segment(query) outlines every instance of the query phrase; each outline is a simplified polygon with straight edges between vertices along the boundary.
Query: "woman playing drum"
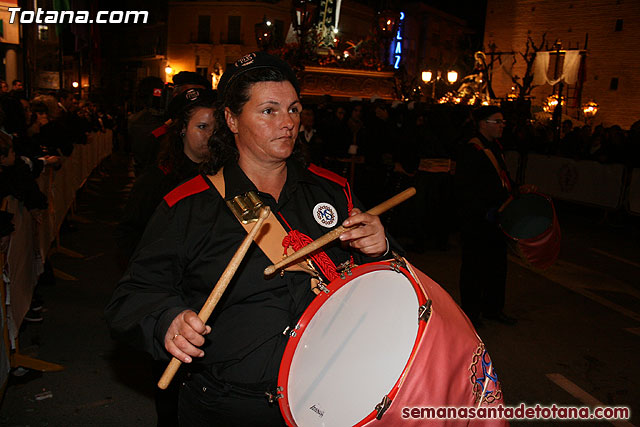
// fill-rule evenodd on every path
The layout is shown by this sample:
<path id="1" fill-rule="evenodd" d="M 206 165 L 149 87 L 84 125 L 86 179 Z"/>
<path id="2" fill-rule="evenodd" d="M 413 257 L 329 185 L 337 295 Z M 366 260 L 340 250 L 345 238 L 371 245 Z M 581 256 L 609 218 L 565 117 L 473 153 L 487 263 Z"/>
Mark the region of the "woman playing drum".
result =
<path id="1" fill-rule="evenodd" d="M 181 425 L 283 425 L 283 420 L 277 404 L 270 404 L 264 394 L 275 391 L 278 370 L 287 341 L 283 331 L 294 324 L 314 297 L 307 272 L 288 271 L 271 278 L 263 277 L 263 268 L 272 263 L 260 246 L 252 245 L 209 321 L 205 324 L 195 315 L 246 234 L 241 223 L 224 201 L 252 191 L 273 213 L 277 222 L 286 231 L 286 237 L 275 242 L 280 247 L 297 249 L 340 225 L 359 225 L 340 235 L 340 239 L 312 256 L 311 265 L 317 277 L 327 283 L 337 277 L 336 266 L 353 259 L 359 264 L 374 261 L 389 253 L 389 244 L 379 218 L 361 211 L 344 178 L 317 167 L 305 168 L 297 158 L 295 145 L 300 119 L 299 86 L 293 71 L 279 59 L 258 51 L 243 57 L 225 71 L 218 86 L 221 105 L 216 112 L 217 131 L 210 143 L 211 157 L 206 166 L 211 176 L 200 175 L 177 188 L 166 196 L 154 215 L 130 264 L 106 311 L 113 335 L 148 352 L 156 359 L 167 360 L 173 355 L 186 364 L 186 375 L 180 391 L 179 416 Z M 223 191 L 212 183 L 223 181 Z M 271 238 L 269 228 L 264 240 Z"/>

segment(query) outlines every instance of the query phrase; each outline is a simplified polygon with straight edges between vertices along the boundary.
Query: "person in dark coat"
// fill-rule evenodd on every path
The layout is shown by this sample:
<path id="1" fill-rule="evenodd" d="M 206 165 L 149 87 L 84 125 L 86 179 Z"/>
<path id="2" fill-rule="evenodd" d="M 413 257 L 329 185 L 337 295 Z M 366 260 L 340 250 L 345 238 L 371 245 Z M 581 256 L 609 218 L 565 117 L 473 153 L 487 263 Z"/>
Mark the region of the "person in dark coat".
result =
<path id="1" fill-rule="evenodd" d="M 180 183 L 198 174 L 199 164 L 209 156 L 207 143 L 214 127 L 214 106 L 215 98 L 212 90 L 198 89 L 189 89 L 173 99 L 169 107 L 169 117 L 173 120 L 169 130 L 161 139 L 157 162 L 137 178 L 126 205 L 122 219 L 116 229 L 115 236 L 122 256 L 128 260 L 133 253 L 143 233 L 147 223 L 162 198 Z"/>
<path id="2" fill-rule="evenodd" d="M 208 141 L 214 129 L 214 107 L 215 97 L 211 90 L 191 88 L 176 96 L 169 105 L 169 115 L 173 122 L 168 131 L 160 140 L 160 151 L 157 164 L 149 168 L 136 180 L 129 197 L 121 220 L 114 233 L 119 248 L 121 263 L 126 264 L 133 254 L 152 215 L 164 196 L 184 181 L 194 177 L 199 173 L 199 165 L 209 157 Z M 155 401 L 159 427 L 177 426 L 178 386 L 177 382 L 166 390 L 156 390 Z M 165 363 L 154 361 L 152 365 L 154 376 L 159 379 L 165 367 Z"/>
<path id="3" fill-rule="evenodd" d="M 507 324 L 517 323 L 515 319 L 504 314 L 505 294 L 507 266 L 507 249 L 505 237 L 498 225 L 498 210 L 508 198 L 514 185 L 506 170 L 502 149 L 498 141 L 506 124 L 502 112 L 498 106 L 486 106 L 475 110 L 473 116 L 476 123 L 476 135 L 462 149 L 458 157 L 454 184 L 457 204 L 461 224 L 462 260 L 460 279 L 461 307 L 476 327 L 481 326 L 481 316 Z M 489 150 L 504 173 L 500 176 L 485 149 Z"/>
<path id="4" fill-rule="evenodd" d="M 156 162 L 159 149 L 159 144 L 152 134 L 153 131 L 164 123 L 163 116 L 163 104 L 162 91 L 164 84 L 162 80 L 156 77 L 148 77 L 141 80 L 138 86 L 138 98 L 144 108 L 129 117 L 127 125 L 129 142 L 133 156 L 136 176 L 139 176 L 146 168 L 154 166 Z"/>

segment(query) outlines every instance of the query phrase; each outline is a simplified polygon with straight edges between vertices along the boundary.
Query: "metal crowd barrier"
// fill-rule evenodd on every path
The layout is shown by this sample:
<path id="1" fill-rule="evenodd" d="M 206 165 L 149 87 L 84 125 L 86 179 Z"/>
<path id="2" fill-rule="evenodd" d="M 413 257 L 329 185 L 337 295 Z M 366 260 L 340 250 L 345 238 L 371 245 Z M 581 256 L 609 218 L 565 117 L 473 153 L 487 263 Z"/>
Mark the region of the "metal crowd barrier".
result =
<path id="1" fill-rule="evenodd" d="M 0 306 L 2 327 L 4 339 L 0 345 L 0 385 L 5 388 L 10 368 L 20 366 L 46 371 L 61 370 L 62 366 L 39 360 L 20 354 L 18 343 L 18 333 L 23 320 L 30 307 L 33 292 L 47 255 L 51 253 L 52 243 L 58 240 L 60 227 L 75 199 L 76 191 L 82 187 L 91 173 L 112 151 L 112 130 L 89 134 L 86 144 L 75 146 L 71 156 L 64 158 L 60 169 L 46 168 L 38 179 L 38 185 L 49 201 L 49 207 L 40 218 L 34 218 L 19 201 L 12 197 L 7 197 L 5 201 L 6 210 L 14 214 L 15 231 L 9 236 L 8 250 L 2 253 L 0 264 L 3 264 L 2 304 Z"/>
<path id="2" fill-rule="evenodd" d="M 627 170 L 623 164 L 605 164 L 590 160 L 577 160 L 555 156 L 548 156 L 536 154 L 528 154 L 524 177 L 524 182 L 537 185 L 541 192 L 545 193 L 555 198 L 609 209 L 617 209 L 621 206 L 625 192 Z"/>

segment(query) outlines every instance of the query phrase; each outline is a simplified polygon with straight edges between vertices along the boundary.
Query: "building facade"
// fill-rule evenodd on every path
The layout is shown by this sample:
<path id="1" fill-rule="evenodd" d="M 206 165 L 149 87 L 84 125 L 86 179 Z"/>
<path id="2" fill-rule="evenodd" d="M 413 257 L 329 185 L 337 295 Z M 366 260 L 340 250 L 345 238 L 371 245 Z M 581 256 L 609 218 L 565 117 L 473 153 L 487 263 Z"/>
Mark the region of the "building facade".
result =
<path id="1" fill-rule="evenodd" d="M 404 9 L 406 17 L 406 24 L 404 33 L 405 55 L 404 63 L 408 73 L 419 77 L 422 71 L 429 70 L 433 72 L 455 70 L 462 74 L 466 73 L 466 56 L 471 57 L 473 53 L 467 49 L 467 39 L 473 32 L 464 20 L 419 2 L 407 4 Z"/>
<path id="2" fill-rule="evenodd" d="M 20 37 L 19 24 L 16 22 L 10 24 L 10 13 L 7 8 L 19 6 L 17 1 L 0 1 L 0 54 L 2 57 L 2 62 L 3 68 L 0 72 L 1 78 L 8 82 L 9 86 L 14 79 L 19 79 L 22 67 L 21 62 L 22 56 L 20 50 Z"/>
<path id="3" fill-rule="evenodd" d="M 259 49 L 256 39 L 256 29 L 268 20 L 273 26 L 273 43 L 277 46 L 287 42 L 291 23 L 292 0 L 275 1 L 241 1 L 237 2 L 217 1 L 169 2 L 166 64 L 172 69 L 164 78 L 169 82 L 173 75 L 181 71 L 195 71 L 215 81 L 228 65 L 244 54 Z M 463 49 L 465 37 L 471 32 L 464 21 L 446 13 L 420 3 L 409 3 L 400 9 L 405 17 L 402 25 L 401 56 L 398 66 L 403 64 L 409 75 L 419 78 L 424 69 L 444 70 L 457 69 L 464 73 L 461 57 L 465 54 L 471 54 Z M 355 1 L 346 0 L 341 3 L 338 38 L 342 41 L 357 42 L 376 33 L 376 12 L 373 8 Z M 320 81 L 312 91 L 317 92 L 322 85 Z M 391 50 L 389 58 L 393 64 L 394 54 Z M 389 94 L 371 93 L 387 98 Z M 341 86 L 327 84 L 327 88 Z"/>
<path id="4" fill-rule="evenodd" d="M 509 74 L 522 77 L 525 73 L 525 66 L 518 52 L 524 53 L 528 36 L 538 45 L 545 33 L 550 52 L 555 41 L 559 42 L 563 50 L 582 50 L 585 57 L 582 74 L 581 103 L 593 100 L 599 104 L 599 110 L 592 123 L 608 126 L 617 125 L 627 128 L 640 118 L 640 52 L 638 45 L 640 26 L 640 2 L 633 0 L 592 0 L 585 2 L 570 0 L 547 1 L 543 0 L 488 0 L 484 40 L 485 52 L 489 52 L 489 46 L 493 44 L 498 52 L 515 52 L 517 61 L 511 70 L 512 55 L 502 55 L 503 67 L 494 67 L 492 86 L 497 97 L 504 97 L 509 93 L 513 84 Z M 532 89 L 532 104 L 539 107 L 552 92 L 552 86 L 545 84 Z M 573 118 L 580 118 L 574 95 L 580 89 L 575 85 L 568 85 L 567 114 Z M 552 54 L 548 75 L 550 79 L 554 78 L 556 55 Z"/>
<path id="5" fill-rule="evenodd" d="M 260 25 L 268 19 L 274 27 L 274 37 L 276 41 L 283 42 L 291 20 L 290 14 L 291 2 L 287 0 L 276 3 L 248 1 L 232 2 L 220 1 L 188 2 L 171 2 L 169 6 L 167 48 L 167 65 L 171 68 L 171 72 L 166 74 L 165 79 L 169 82 L 173 75 L 181 71 L 195 71 L 210 79 L 212 74 L 221 75 L 227 65 L 232 63 L 243 55 L 258 49 L 255 33 L 256 25 Z"/>

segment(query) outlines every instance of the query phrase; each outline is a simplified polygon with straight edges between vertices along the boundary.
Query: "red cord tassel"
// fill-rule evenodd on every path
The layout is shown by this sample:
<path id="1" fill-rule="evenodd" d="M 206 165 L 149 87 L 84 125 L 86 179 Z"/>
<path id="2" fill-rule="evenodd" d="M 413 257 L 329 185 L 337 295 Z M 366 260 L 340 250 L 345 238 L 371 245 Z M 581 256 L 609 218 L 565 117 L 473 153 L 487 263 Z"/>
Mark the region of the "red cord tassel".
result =
<path id="1" fill-rule="evenodd" d="M 325 252 L 321 251 L 310 256 L 322 273 L 329 281 L 333 281 L 339 277 L 334 264 Z M 295 252 L 299 250 L 313 241 L 310 237 L 296 230 L 291 230 L 283 240 L 282 244 L 284 249 L 284 255 L 287 256 L 287 249 L 291 246 Z"/>

